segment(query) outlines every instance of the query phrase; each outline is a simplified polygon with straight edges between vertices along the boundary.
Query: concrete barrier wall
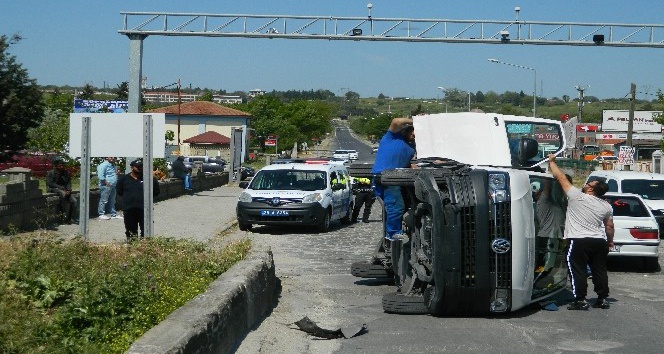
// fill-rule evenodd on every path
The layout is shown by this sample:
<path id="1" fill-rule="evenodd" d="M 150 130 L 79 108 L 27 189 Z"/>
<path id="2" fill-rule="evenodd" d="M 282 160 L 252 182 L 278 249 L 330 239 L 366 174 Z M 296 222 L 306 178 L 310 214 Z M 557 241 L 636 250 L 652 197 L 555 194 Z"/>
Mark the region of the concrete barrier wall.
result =
<path id="1" fill-rule="evenodd" d="M 26 231 L 44 228 L 62 221 L 58 196 L 53 193 L 43 193 L 39 187 L 39 181 L 31 177 L 31 170 L 23 168 L 11 168 L 1 172 L 10 175 L 10 181 L 5 184 L 0 184 L 0 231 Z M 196 174 L 192 179 L 194 190 L 205 190 L 215 188 L 227 184 L 229 180 L 228 172 L 218 174 Z M 180 196 L 185 194 L 183 183 L 181 179 L 167 179 L 160 182 L 160 194 L 153 200 L 156 202 Z M 90 192 L 89 201 L 89 217 L 93 218 L 98 216 L 97 211 L 100 196 L 99 189 L 95 186 Z M 122 210 L 122 199 L 118 196 L 116 200 L 116 210 Z M 79 192 L 74 192 L 75 197 L 79 200 Z"/>
<path id="2" fill-rule="evenodd" d="M 252 252 L 248 258 L 235 265 L 228 271 L 215 280 L 206 291 L 172 313 L 162 322 L 148 331 L 132 345 L 126 354 L 178 353 L 183 354 L 202 354 L 213 353 L 224 354 L 234 352 L 250 329 L 272 309 L 276 300 L 277 281 L 272 252 L 268 249 L 260 249 Z"/>

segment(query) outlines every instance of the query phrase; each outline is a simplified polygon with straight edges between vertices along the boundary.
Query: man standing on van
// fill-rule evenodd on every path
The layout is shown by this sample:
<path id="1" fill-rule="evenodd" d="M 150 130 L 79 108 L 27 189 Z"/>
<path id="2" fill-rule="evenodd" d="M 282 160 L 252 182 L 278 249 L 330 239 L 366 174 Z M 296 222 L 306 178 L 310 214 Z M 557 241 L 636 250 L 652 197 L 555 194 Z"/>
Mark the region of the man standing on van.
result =
<path id="1" fill-rule="evenodd" d="M 401 235 L 402 231 L 402 218 L 405 208 L 403 197 L 401 193 L 401 187 L 397 186 L 383 186 L 380 182 L 380 174 L 385 170 L 410 167 L 410 161 L 414 157 L 415 153 L 414 145 L 415 141 L 415 137 L 412 118 L 394 118 L 391 123 L 386 133 L 381 140 L 379 146 L 371 173 L 374 175 L 374 185 L 375 195 L 383 200 L 386 214 L 385 228 L 386 232 L 385 239 L 392 240 L 395 235 Z"/>
<path id="2" fill-rule="evenodd" d="M 613 211 L 611 206 L 601 198 L 608 190 L 608 185 L 601 181 L 593 181 L 585 184 L 581 190 L 573 186 L 555 162 L 556 156 L 552 154 L 548 158 L 551 173 L 560 183 L 568 198 L 564 237 L 569 243 L 566 258 L 571 278 L 572 290 L 575 300 L 567 309 L 572 310 L 587 310 L 589 306 L 586 301 L 587 285 L 586 269 L 589 264 L 592 270 L 594 289 L 598 296 L 597 301 L 591 306 L 595 308 L 608 309 L 610 305 L 607 299 L 609 292 L 607 269 L 607 258 L 609 250 L 613 245 L 614 232 Z"/>

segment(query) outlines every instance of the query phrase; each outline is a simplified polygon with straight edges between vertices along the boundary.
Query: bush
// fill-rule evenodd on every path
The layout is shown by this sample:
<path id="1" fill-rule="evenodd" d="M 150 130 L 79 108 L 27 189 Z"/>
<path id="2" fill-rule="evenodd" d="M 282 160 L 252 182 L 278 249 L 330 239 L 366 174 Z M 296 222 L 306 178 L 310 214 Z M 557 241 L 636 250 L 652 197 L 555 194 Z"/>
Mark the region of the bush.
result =
<path id="1" fill-rule="evenodd" d="M 245 258 L 250 248 L 250 240 L 239 241 L 219 251 L 210 250 L 203 244 L 190 241 L 159 238 L 153 238 L 128 245 L 94 245 L 80 240 L 66 242 L 13 238 L 0 243 L 0 295 L 3 300 L 0 309 L 0 353 L 121 353 L 127 350 L 131 343 L 173 311 L 204 291 L 212 281 L 238 261 Z"/>

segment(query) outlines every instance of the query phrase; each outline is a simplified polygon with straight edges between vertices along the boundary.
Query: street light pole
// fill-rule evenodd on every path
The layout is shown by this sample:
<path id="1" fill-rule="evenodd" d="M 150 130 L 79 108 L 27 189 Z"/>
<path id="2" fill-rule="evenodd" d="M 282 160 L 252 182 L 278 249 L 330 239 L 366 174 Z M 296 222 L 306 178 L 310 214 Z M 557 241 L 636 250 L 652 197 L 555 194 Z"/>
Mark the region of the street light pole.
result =
<path id="1" fill-rule="evenodd" d="M 441 90 L 441 102 L 444 102 L 445 104 L 445 113 L 448 113 L 447 104 L 448 103 L 444 101 L 445 93 L 445 88 L 443 87 L 437 87 L 437 89 Z"/>
<path id="2" fill-rule="evenodd" d="M 536 117 L 536 96 L 537 88 L 537 77 L 536 70 L 533 68 L 515 64 L 500 61 L 496 59 L 486 59 L 491 62 L 496 63 L 507 65 L 515 67 L 529 70 L 533 71 L 534 77 L 533 101 L 533 117 Z"/>

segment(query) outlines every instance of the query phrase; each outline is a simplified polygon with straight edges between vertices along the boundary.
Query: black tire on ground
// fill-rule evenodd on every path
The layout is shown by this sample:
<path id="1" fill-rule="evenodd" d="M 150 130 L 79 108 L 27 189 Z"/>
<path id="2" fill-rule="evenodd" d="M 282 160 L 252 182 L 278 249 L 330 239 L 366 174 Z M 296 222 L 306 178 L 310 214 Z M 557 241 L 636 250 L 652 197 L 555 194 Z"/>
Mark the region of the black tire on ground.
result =
<path id="1" fill-rule="evenodd" d="M 376 264 L 369 262 L 355 262 L 351 264 L 351 274 L 356 277 L 365 278 L 393 278 L 393 275 L 391 271 L 387 269 L 381 264 Z"/>
<path id="2" fill-rule="evenodd" d="M 238 225 L 239 230 L 244 231 L 250 231 L 252 228 L 252 224 L 248 223 L 241 223 L 241 221 Z"/>
<path id="3" fill-rule="evenodd" d="M 399 314 L 409 314 L 416 315 L 427 314 L 428 312 L 422 296 L 407 296 L 396 292 L 385 294 L 382 299 L 382 305 L 385 312 Z"/>
<path id="4" fill-rule="evenodd" d="M 659 261 L 658 257 L 643 257 L 643 268 L 645 271 L 654 272 L 660 270 Z"/>
<path id="5" fill-rule="evenodd" d="M 323 233 L 329 231 L 331 219 L 329 210 L 328 212 L 327 210 L 323 219 L 320 224 L 317 225 L 317 231 Z"/>

